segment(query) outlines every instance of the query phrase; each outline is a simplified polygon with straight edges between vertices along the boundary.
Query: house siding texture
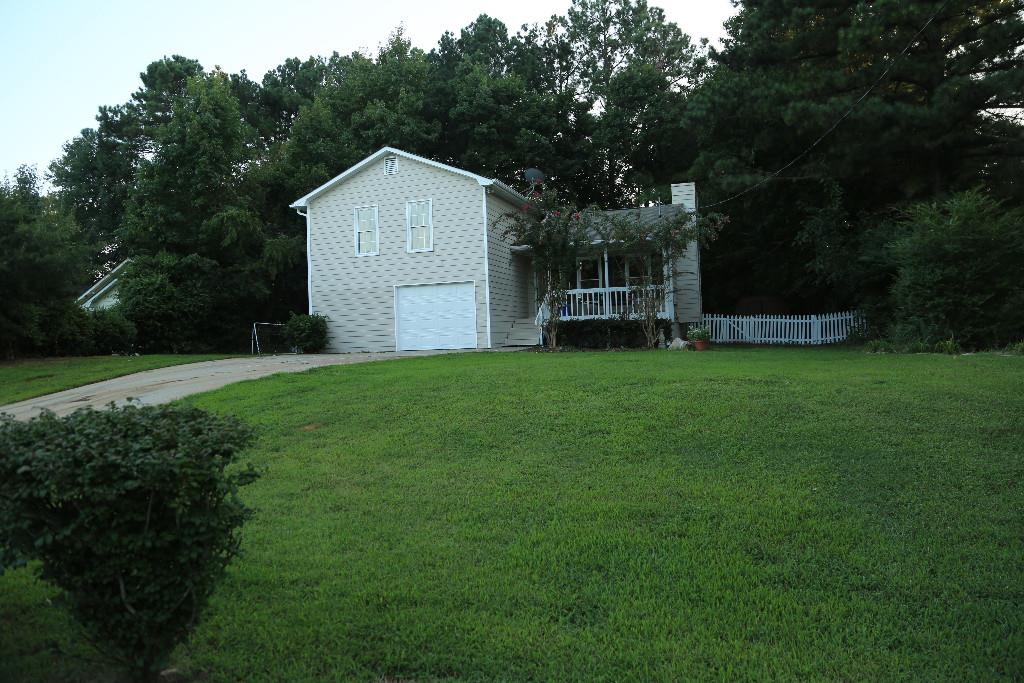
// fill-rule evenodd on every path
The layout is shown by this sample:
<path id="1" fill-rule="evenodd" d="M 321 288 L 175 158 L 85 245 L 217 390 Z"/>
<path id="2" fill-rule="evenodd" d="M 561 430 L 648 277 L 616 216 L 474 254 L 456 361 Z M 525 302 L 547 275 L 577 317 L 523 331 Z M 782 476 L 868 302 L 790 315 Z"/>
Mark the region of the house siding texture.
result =
<path id="1" fill-rule="evenodd" d="M 490 288 L 491 318 L 491 333 L 493 346 L 497 347 L 503 344 L 514 321 L 522 318 L 533 317 L 535 313 L 530 300 L 532 272 L 529 256 L 511 252 L 512 242 L 505 233 L 504 223 L 506 214 L 519 208 L 488 192 L 486 197 L 488 224 L 488 264 Z"/>
<path id="2" fill-rule="evenodd" d="M 115 282 L 108 290 L 101 295 L 90 302 L 86 307 L 91 309 L 102 310 L 111 308 L 119 303 L 118 284 Z"/>
<path id="3" fill-rule="evenodd" d="M 399 156 L 396 175 L 384 174 L 384 159 L 379 159 L 309 202 L 309 263 L 310 311 L 329 317 L 328 352 L 395 351 L 395 285 L 471 282 L 475 283 L 477 347 L 484 348 L 488 346 L 484 248 L 482 187 L 474 179 Z M 432 199 L 433 252 L 407 253 L 406 243 L 406 202 Z M 379 225 L 378 255 L 356 256 L 354 241 L 354 208 L 377 205 Z"/>
<path id="4" fill-rule="evenodd" d="M 700 323 L 702 319 L 702 310 L 699 249 L 696 241 L 691 241 L 682 255 L 673 262 L 673 289 L 676 319 L 681 323 Z M 672 204 L 683 204 L 688 211 L 696 211 L 695 183 L 680 183 L 671 185 Z"/>

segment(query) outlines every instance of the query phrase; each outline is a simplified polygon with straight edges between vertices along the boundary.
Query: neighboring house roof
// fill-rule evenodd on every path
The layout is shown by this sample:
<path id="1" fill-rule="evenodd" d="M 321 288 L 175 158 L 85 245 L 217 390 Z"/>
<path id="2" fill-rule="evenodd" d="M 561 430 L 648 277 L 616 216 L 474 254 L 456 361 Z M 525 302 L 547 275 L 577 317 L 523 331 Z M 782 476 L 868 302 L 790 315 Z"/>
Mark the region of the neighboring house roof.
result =
<path id="1" fill-rule="evenodd" d="M 375 161 L 387 156 L 396 156 L 416 161 L 476 180 L 481 186 L 493 188 L 497 193 L 507 200 L 515 203 L 528 201 L 524 196 L 507 185 L 495 179 L 489 179 L 474 173 L 419 156 L 391 147 L 384 147 L 346 170 L 342 173 L 292 203 L 289 207 L 297 209 L 307 207 L 309 202 L 313 199 L 334 187 Z"/>
<path id="2" fill-rule="evenodd" d="M 108 292 L 111 288 L 115 286 L 124 267 L 129 263 L 130 259 L 125 259 L 116 266 L 108 273 L 90 287 L 77 298 L 77 303 L 85 307 L 90 307 L 92 303 Z"/>

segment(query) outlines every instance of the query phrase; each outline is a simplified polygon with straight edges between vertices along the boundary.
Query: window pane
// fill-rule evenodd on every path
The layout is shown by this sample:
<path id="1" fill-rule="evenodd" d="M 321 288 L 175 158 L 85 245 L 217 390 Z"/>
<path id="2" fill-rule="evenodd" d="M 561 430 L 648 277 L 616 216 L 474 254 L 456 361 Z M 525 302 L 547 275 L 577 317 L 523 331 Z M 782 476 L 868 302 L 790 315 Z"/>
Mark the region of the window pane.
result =
<path id="1" fill-rule="evenodd" d="M 410 225 L 415 227 L 428 225 L 428 207 L 426 202 L 416 202 L 411 204 L 410 213 Z"/>
<path id="2" fill-rule="evenodd" d="M 647 267 L 643 258 L 634 256 L 628 258 L 628 278 L 631 285 L 638 285 L 645 282 L 647 274 Z"/>
<path id="3" fill-rule="evenodd" d="M 424 227 L 412 228 L 412 249 L 426 249 L 429 247 L 428 240 L 428 229 Z"/>
<path id="4" fill-rule="evenodd" d="M 626 269 L 626 259 L 622 256 L 609 256 L 609 277 L 610 281 L 609 286 L 614 287 L 623 287 L 627 286 Z"/>
<path id="5" fill-rule="evenodd" d="M 371 253 L 376 251 L 376 247 L 375 232 L 371 230 L 369 231 L 361 231 L 359 234 L 359 253 Z"/>
<path id="6" fill-rule="evenodd" d="M 656 284 L 663 284 L 665 273 L 664 271 L 665 267 L 664 260 L 661 254 L 654 254 L 651 259 L 651 270 L 652 282 Z"/>
<path id="7" fill-rule="evenodd" d="M 359 228 L 361 231 L 374 230 L 374 213 L 372 208 L 362 208 L 358 210 L 358 220 Z"/>
<path id="8" fill-rule="evenodd" d="M 589 259 L 581 261 L 580 266 L 580 288 L 596 288 L 600 287 L 601 277 L 601 267 L 598 260 Z"/>

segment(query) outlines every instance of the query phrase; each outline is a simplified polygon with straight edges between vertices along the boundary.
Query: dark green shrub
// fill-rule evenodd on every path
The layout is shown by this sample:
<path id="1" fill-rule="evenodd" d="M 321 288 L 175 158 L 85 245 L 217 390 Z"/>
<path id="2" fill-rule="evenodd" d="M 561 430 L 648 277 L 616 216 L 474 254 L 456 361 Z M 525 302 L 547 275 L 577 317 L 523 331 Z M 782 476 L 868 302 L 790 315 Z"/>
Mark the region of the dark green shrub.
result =
<path id="1" fill-rule="evenodd" d="M 647 344 L 642 321 L 636 320 L 606 319 L 594 319 L 592 320 L 564 320 L 559 323 L 558 332 L 559 345 L 581 348 L 601 349 L 610 348 L 646 348 Z M 671 321 L 660 321 L 663 339 L 671 340 Z"/>
<path id="2" fill-rule="evenodd" d="M 316 353 L 321 351 L 326 347 L 328 334 L 327 317 L 319 314 L 305 315 L 292 314 L 284 328 L 285 343 L 303 353 Z"/>
<path id="3" fill-rule="evenodd" d="M 42 335 L 36 351 L 43 355 L 61 356 L 78 355 L 91 355 L 95 352 L 93 334 L 92 317 L 90 311 L 82 308 L 74 302 L 68 301 L 47 311 L 40 321 L 39 329 Z"/>
<path id="4" fill-rule="evenodd" d="M 250 513 L 238 498 L 238 490 L 256 477 L 253 467 L 227 469 L 253 438 L 249 428 L 237 420 L 186 407 L 130 406 L 101 411 L 82 409 L 62 419 L 48 413 L 26 423 L 0 418 L 0 561 L 10 566 L 15 559 L 37 560 L 40 576 L 63 590 L 72 614 L 90 635 L 90 639 L 131 671 L 134 680 L 154 680 L 176 643 L 187 636 L 229 561 L 238 554 L 239 528 Z"/>
<path id="5" fill-rule="evenodd" d="M 211 290 L 215 289 L 214 280 L 218 266 L 216 262 L 193 254 L 184 258 L 161 252 L 155 256 L 137 257 L 127 266 L 119 281 L 118 292 L 122 313 L 136 326 L 139 349 L 147 353 L 162 352 L 185 353 L 206 351 L 211 349 L 211 320 L 214 308 Z"/>
<path id="6" fill-rule="evenodd" d="M 961 353 L 961 348 L 958 342 L 952 338 L 947 340 L 941 340 L 934 345 L 934 351 L 937 353 L 942 353 L 952 355 L 956 355 Z"/>
<path id="7" fill-rule="evenodd" d="M 136 330 L 134 324 L 127 320 L 118 307 L 108 309 L 98 309 L 90 311 L 91 325 L 91 345 L 95 354 L 123 354 L 130 353 L 133 349 L 136 337 Z"/>
<path id="8" fill-rule="evenodd" d="M 135 326 L 125 318 L 118 308 L 106 309 L 85 309 L 73 302 L 68 302 L 60 306 L 50 309 L 41 320 L 38 327 L 40 338 L 34 351 L 42 355 L 63 356 L 126 353 L 132 352 L 135 337 Z"/>
<path id="9" fill-rule="evenodd" d="M 931 353 L 934 346 L 922 340 L 913 340 L 902 345 L 901 351 L 905 353 Z"/>
<path id="10" fill-rule="evenodd" d="M 867 352 L 872 353 L 890 353 L 894 351 L 894 347 L 890 341 L 883 339 L 870 339 L 865 342 L 864 347 Z"/>
<path id="11" fill-rule="evenodd" d="M 1020 355 L 1024 355 L 1024 341 L 1019 341 L 1012 343 L 1008 344 L 1005 350 L 1007 353 L 1011 353 Z"/>
<path id="12" fill-rule="evenodd" d="M 953 338 L 968 348 L 999 348 L 1024 336 L 1024 280 L 1021 276 L 1021 266 L 1024 262 L 1024 211 L 1010 208 L 978 191 L 960 193 L 945 202 L 918 204 L 908 210 L 900 226 L 901 236 L 890 243 L 888 251 L 897 275 L 891 290 L 892 325 L 891 334 L 897 340 L 921 340 L 930 346 L 941 340 Z"/>

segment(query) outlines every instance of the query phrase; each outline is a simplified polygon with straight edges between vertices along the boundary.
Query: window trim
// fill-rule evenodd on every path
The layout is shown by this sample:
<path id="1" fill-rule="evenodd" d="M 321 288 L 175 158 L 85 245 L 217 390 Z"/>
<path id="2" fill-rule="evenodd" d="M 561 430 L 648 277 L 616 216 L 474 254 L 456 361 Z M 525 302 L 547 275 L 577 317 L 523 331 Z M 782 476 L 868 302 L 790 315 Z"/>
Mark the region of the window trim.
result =
<path id="1" fill-rule="evenodd" d="M 378 204 L 357 206 L 353 208 L 353 237 L 354 241 L 353 245 L 354 251 L 354 255 L 358 257 L 369 256 L 376 256 L 380 254 L 380 236 L 379 213 Z M 375 236 L 375 243 L 376 249 L 371 252 L 359 252 L 359 210 L 373 209 Z"/>
<path id="2" fill-rule="evenodd" d="M 434 251 L 433 236 L 432 198 L 408 200 L 406 203 L 406 249 L 407 253 L 421 253 L 430 252 Z M 427 216 L 428 244 L 428 248 L 416 249 L 412 249 L 412 238 L 411 231 L 413 226 L 411 224 L 411 210 L 413 204 L 423 203 L 427 203 Z"/>

